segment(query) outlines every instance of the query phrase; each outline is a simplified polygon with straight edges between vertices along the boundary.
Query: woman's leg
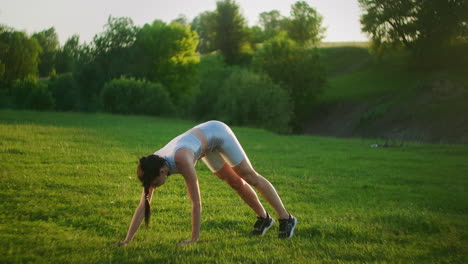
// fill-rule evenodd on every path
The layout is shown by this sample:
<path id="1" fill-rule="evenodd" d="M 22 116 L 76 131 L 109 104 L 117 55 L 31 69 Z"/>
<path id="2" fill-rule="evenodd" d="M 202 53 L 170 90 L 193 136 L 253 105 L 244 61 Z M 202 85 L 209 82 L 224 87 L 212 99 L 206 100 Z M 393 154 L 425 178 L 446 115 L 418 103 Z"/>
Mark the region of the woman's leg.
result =
<path id="1" fill-rule="evenodd" d="M 263 206 L 260 202 L 257 195 L 250 185 L 246 183 L 243 179 L 238 176 L 228 164 L 224 163 L 223 167 L 214 174 L 223 180 L 233 188 L 243 200 L 243 201 L 253 209 L 257 215 L 266 218 L 267 214 Z"/>
<path id="2" fill-rule="evenodd" d="M 248 160 L 246 158 L 237 165 L 233 167 L 233 171 L 249 184 L 255 187 L 270 204 L 274 208 L 278 215 L 279 219 L 285 219 L 289 218 L 289 214 L 286 210 L 280 198 L 272 184 L 266 179 L 255 171 Z"/>
<path id="3" fill-rule="evenodd" d="M 231 129 L 226 125 L 220 122 L 219 130 L 217 135 L 222 143 L 219 147 L 219 152 L 222 157 L 233 169 L 233 170 L 238 176 L 257 189 L 276 211 L 280 219 L 284 219 L 289 218 L 289 214 L 286 210 L 280 198 L 272 184 L 254 170 L 245 152 Z"/>
<path id="4" fill-rule="evenodd" d="M 206 156 L 202 158 L 203 161 L 216 176 L 223 180 L 227 183 L 236 191 L 246 204 L 250 206 L 258 216 L 266 217 L 266 212 L 264 208 L 260 202 L 257 195 L 253 189 L 241 178 L 235 173 L 231 167 L 227 164 L 218 151 L 214 151 L 206 154 Z"/>
<path id="5" fill-rule="evenodd" d="M 212 160 L 209 152 L 203 159 L 210 169 L 214 172 L 218 172 L 218 177 L 231 180 L 230 185 L 237 190 L 239 194 L 257 213 L 260 216 L 254 226 L 254 230 L 251 234 L 260 235 L 264 234 L 274 223 L 274 219 L 270 218 L 261 218 L 267 216 L 256 195 L 252 188 L 245 188 L 245 182 L 255 187 L 277 212 L 280 224 L 279 233 L 280 238 L 291 238 L 297 223 L 297 219 L 289 214 L 286 210 L 280 198 L 272 184 L 254 170 L 248 158 L 233 132 L 228 126 L 220 122 L 211 121 L 207 126 L 205 134 L 209 134 L 208 139 L 218 143 L 216 146 L 216 155 Z M 244 181 L 238 181 L 236 175 Z M 226 169 L 230 166 L 233 168 Z M 261 211 L 259 205 L 263 209 Z"/>

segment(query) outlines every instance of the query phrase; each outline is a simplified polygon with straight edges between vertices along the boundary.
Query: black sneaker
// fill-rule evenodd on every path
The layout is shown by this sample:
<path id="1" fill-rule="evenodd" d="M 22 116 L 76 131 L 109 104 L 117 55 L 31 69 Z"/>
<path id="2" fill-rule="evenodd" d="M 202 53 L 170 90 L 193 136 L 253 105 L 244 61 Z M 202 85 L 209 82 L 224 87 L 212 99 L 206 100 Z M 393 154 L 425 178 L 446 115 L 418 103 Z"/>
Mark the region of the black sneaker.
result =
<path id="1" fill-rule="evenodd" d="M 268 213 L 267 214 L 266 218 L 265 218 L 258 216 L 257 215 L 257 219 L 258 219 L 254 225 L 254 230 L 250 233 L 253 235 L 262 235 L 266 233 L 273 225 L 275 221 L 274 220 L 274 219 L 270 217 Z"/>
<path id="2" fill-rule="evenodd" d="M 289 214 L 289 219 L 279 219 L 280 224 L 279 228 L 279 232 L 278 237 L 281 238 L 290 238 L 292 237 L 297 223 L 297 219 L 294 217 L 290 215 Z"/>

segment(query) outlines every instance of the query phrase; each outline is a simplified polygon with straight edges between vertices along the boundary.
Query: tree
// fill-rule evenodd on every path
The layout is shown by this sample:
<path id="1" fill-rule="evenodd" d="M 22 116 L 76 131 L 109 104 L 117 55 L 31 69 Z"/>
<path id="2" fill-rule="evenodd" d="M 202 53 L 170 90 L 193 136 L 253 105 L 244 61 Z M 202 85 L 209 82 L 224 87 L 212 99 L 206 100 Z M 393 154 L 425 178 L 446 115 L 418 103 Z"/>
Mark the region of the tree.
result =
<path id="1" fill-rule="evenodd" d="M 42 51 L 41 47 L 36 39 L 30 38 L 23 32 L 16 31 L 2 26 L 0 29 L 0 64 L 4 70 L 0 80 L 0 87 L 5 89 L 11 86 L 14 81 L 23 79 L 29 75 L 36 76 L 39 62 L 39 56 Z M 10 94 L 9 89 L 6 94 Z"/>
<path id="2" fill-rule="evenodd" d="M 222 94 L 220 91 L 225 81 L 229 76 L 231 72 L 231 67 L 228 67 L 219 53 L 215 53 L 213 54 L 205 55 L 200 58 L 198 73 L 198 86 L 195 91 L 190 110 L 191 117 L 201 120 L 207 120 L 219 118 L 214 102 L 216 102 Z"/>
<path id="3" fill-rule="evenodd" d="M 257 69 L 267 74 L 272 80 L 288 90 L 294 105 L 294 113 L 293 128 L 297 131 L 301 130 L 303 122 L 310 112 L 313 104 L 315 103 L 317 97 L 322 90 L 326 82 L 325 68 L 321 65 L 317 51 L 312 49 L 304 49 L 301 45 L 286 37 L 283 33 L 276 37 L 266 42 L 254 55 L 254 64 Z"/>
<path id="4" fill-rule="evenodd" d="M 105 31 L 100 34 L 95 36 L 93 40 L 94 46 L 93 52 L 96 59 L 105 74 L 106 80 L 117 78 L 128 73 L 130 70 L 131 64 L 129 64 L 133 56 L 132 51 L 133 46 L 136 40 L 139 29 L 134 25 L 132 19 L 125 17 L 119 17 L 115 18 L 110 16 L 107 23 L 104 27 Z"/>
<path id="5" fill-rule="evenodd" d="M 273 10 L 268 12 L 264 12 L 259 15 L 259 23 L 264 32 L 265 37 L 264 35 L 265 40 L 272 38 L 278 34 L 282 29 L 284 21 L 284 17 L 282 16 L 278 10 Z"/>
<path id="6" fill-rule="evenodd" d="M 98 96 L 103 86 L 106 81 L 106 76 L 95 55 L 95 49 L 93 43 L 88 44 L 84 43 L 81 47 L 74 69 L 73 74 L 78 85 L 82 102 L 79 109 L 84 111 L 91 110 L 93 111 L 97 109 Z"/>
<path id="7" fill-rule="evenodd" d="M 5 65 L 4 63 L 0 61 L 0 80 L 2 79 L 5 72 Z"/>
<path id="8" fill-rule="evenodd" d="M 299 1 L 292 5 L 291 10 L 291 17 L 286 19 L 285 26 L 289 37 L 297 42 L 302 46 L 309 45 L 313 45 L 317 43 L 323 39 L 323 35 L 326 29 L 322 27 L 322 22 L 323 18 L 315 9 L 311 7 L 304 1 Z"/>
<path id="9" fill-rule="evenodd" d="M 135 44 L 136 52 L 136 57 L 139 61 L 138 65 L 134 74 L 136 77 L 145 78 L 151 81 L 158 82 L 164 85 L 168 90 L 174 102 L 178 103 L 181 97 L 190 91 L 195 82 L 196 68 L 199 62 L 199 59 L 196 53 L 197 41 L 197 36 L 196 32 L 192 31 L 189 26 L 185 26 L 178 23 L 172 23 L 168 25 L 161 21 L 157 20 L 150 24 L 145 24 L 139 33 Z"/>
<path id="10" fill-rule="evenodd" d="M 40 56 L 40 62 L 38 66 L 39 74 L 41 76 L 48 76 L 55 68 L 56 56 L 60 46 L 57 34 L 54 27 L 48 29 L 34 34 L 31 37 L 36 39 L 42 48 L 43 52 Z"/>
<path id="11" fill-rule="evenodd" d="M 180 14 L 177 18 L 170 22 L 172 23 L 170 24 L 174 23 L 178 23 L 184 26 L 188 26 L 189 25 L 188 20 L 188 19 L 185 15 L 181 14 Z"/>
<path id="12" fill-rule="evenodd" d="M 211 52 L 215 50 L 214 44 L 215 40 L 215 25 L 214 27 L 215 19 L 215 12 L 205 11 L 194 18 L 192 22 L 191 21 L 191 26 L 192 30 L 196 31 L 198 35 L 198 42 L 197 51 L 204 54 Z"/>
<path id="13" fill-rule="evenodd" d="M 217 8 L 214 17 L 214 28 L 215 36 L 214 40 L 215 48 L 219 50 L 228 64 L 237 64 L 241 62 L 245 54 L 250 52 L 251 49 L 248 40 L 248 30 L 245 19 L 241 14 L 239 5 L 233 0 L 217 1 Z"/>
<path id="14" fill-rule="evenodd" d="M 418 38 L 415 44 L 422 55 L 434 53 L 448 48 L 458 40 L 465 39 L 468 37 L 466 30 L 468 29 L 468 0 L 425 0 L 419 2 L 418 13 L 416 24 L 418 31 Z"/>
<path id="15" fill-rule="evenodd" d="M 135 26 L 130 18 L 122 17 L 115 18 L 110 16 L 107 23 L 104 27 L 104 32 L 95 35 L 91 44 L 82 46 L 74 51 L 79 51 L 78 56 L 75 73 L 81 92 L 82 97 L 86 103 L 87 110 L 96 110 L 99 103 L 99 95 L 105 82 L 122 76 L 126 76 L 133 72 L 135 67 L 134 63 L 140 58 L 135 58 L 134 52 L 134 46 L 139 28 Z M 71 48 L 77 44 L 74 39 L 70 44 Z"/>
<path id="16" fill-rule="evenodd" d="M 81 52 L 81 48 L 79 42 L 79 35 L 74 35 L 68 39 L 65 43 L 63 47 L 58 51 L 56 58 L 56 70 L 59 74 L 63 73 L 72 72 Z"/>
<path id="17" fill-rule="evenodd" d="M 458 39 L 462 39 L 467 37 L 468 20 L 468 1 L 464 0 L 396 0 L 392 1 L 376 0 L 359 0 L 359 4 L 365 13 L 361 17 L 362 30 L 370 35 L 372 39 L 374 53 L 381 54 L 390 48 L 403 47 L 416 53 L 422 53 L 427 54 L 436 51 L 440 51 Z"/>
<path id="18" fill-rule="evenodd" d="M 8 44 L 3 42 L 2 40 L 4 36 L 5 31 L 7 31 L 7 28 L 0 24 L 0 88 L 3 88 L 2 82 L 4 74 L 5 74 L 5 62 L 4 55 L 8 50 Z M 2 91 L 3 90 L 0 90 L 0 94 Z"/>
<path id="19" fill-rule="evenodd" d="M 254 47 L 258 44 L 260 44 L 264 42 L 267 38 L 265 33 L 260 26 L 253 26 L 248 30 L 249 35 L 248 39 L 250 40 L 252 46 Z"/>
<path id="20" fill-rule="evenodd" d="M 412 49 L 414 41 L 417 37 L 417 29 L 415 25 L 417 18 L 416 1 L 401 1 L 363 0 L 359 0 L 359 3 L 362 9 L 364 9 L 366 13 L 361 16 L 362 30 L 370 34 L 373 42 L 373 51 L 377 54 L 381 54 L 383 50 L 388 49 L 388 47 L 399 47 L 404 46 L 409 49 Z"/>
<path id="21" fill-rule="evenodd" d="M 264 12 L 259 15 L 258 25 L 252 26 L 254 27 L 249 28 L 249 39 L 253 46 L 260 44 L 274 37 L 280 33 L 284 28 L 284 23 L 285 19 L 280 14 L 278 10 L 273 10 L 269 12 Z"/>

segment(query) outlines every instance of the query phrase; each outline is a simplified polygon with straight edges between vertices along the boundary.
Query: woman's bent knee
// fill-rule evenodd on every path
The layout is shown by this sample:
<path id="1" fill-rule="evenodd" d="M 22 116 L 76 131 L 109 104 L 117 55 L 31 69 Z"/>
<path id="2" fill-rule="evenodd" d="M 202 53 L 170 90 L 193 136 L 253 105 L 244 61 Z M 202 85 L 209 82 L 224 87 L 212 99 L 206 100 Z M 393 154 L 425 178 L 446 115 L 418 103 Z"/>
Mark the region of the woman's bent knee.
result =
<path id="1" fill-rule="evenodd" d="M 253 186 L 257 186 L 259 183 L 259 181 L 258 174 L 254 172 L 252 173 L 248 173 L 240 175 L 241 178 L 246 181 L 249 185 Z"/>
<path id="2" fill-rule="evenodd" d="M 233 189 L 237 191 L 238 190 L 242 189 L 245 183 L 245 181 L 238 177 L 236 178 L 232 178 L 226 179 L 226 181 Z"/>
<path id="3" fill-rule="evenodd" d="M 234 167 L 233 168 L 233 169 L 237 174 L 238 175 L 250 185 L 255 186 L 257 186 L 259 182 L 259 176 L 257 172 L 252 168 L 250 164 L 247 160 L 243 160 L 240 164 Z"/>
<path id="4" fill-rule="evenodd" d="M 234 189 L 237 190 L 241 189 L 245 183 L 245 181 L 241 178 L 239 176 L 233 169 L 226 164 L 224 164 L 223 168 L 214 174 L 218 177 L 223 180 Z"/>

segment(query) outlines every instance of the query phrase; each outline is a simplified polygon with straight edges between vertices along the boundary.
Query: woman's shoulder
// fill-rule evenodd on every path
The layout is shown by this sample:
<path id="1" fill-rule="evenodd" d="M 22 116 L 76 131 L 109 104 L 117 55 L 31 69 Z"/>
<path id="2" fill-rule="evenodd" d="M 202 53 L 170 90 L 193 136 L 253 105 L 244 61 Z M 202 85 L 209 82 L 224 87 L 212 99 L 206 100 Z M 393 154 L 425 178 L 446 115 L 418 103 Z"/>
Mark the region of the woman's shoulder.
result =
<path id="1" fill-rule="evenodd" d="M 182 165 L 189 164 L 190 165 L 193 160 L 194 155 L 193 151 L 186 147 L 182 147 L 182 148 L 177 149 L 174 154 L 174 159 L 177 165 L 182 164 L 184 164 Z"/>

